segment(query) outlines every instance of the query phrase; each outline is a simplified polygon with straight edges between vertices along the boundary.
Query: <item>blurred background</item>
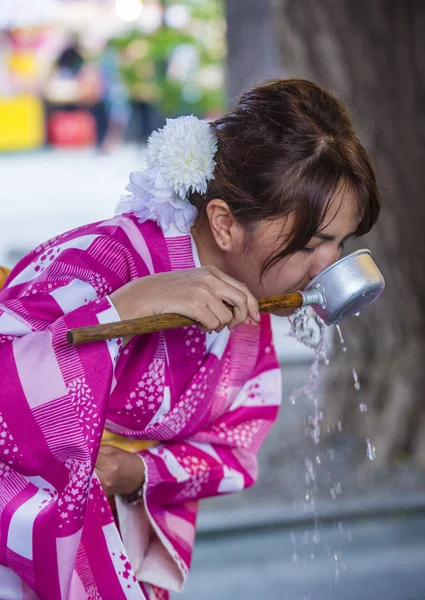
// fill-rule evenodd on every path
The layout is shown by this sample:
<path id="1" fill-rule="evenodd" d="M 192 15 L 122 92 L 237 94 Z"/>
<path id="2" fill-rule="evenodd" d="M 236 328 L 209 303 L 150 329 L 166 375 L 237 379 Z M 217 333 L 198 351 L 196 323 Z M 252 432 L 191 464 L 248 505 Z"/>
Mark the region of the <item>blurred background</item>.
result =
<path id="1" fill-rule="evenodd" d="M 294 396 L 309 380 L 313 354 L 289 336 L 286 321 L 273 322 L 284 382 L 281 415 L 260 453 L 260 476 L 257 485 L 242 494 L 203 502 L 192 574 L 181 597 L 186 600 L 251 599 L 325 600 L 332 598 L 375 600 L 423 600 L 425 596 L 425 372 L 424 331 L 425 279 L 423 275 L 425 210 L 424 194 L 425 82 L 425 2 L 415 0 L 153 0 L 0 0 L 0 264 L 12 267 L 21 256 L 47 238 L 84 223 L 110 216 L 131 172 L 142 165 L 146 140 L 152 130 L 164 124 L 166 117 L 190 114 L 214 120 L 250 85 L 268 77 L 307 77 L 335 91 L 348 105 L 362 141 L 373 156 L 383 199 L 381 222 L 367 238 L 347 250 L 369 246 L 386 279 L 388 289 L 378 303 L 342 325 L 343 343 L 336 332 L 327 329 L 329 365 L 320 362 L 318 385 Z M 355 387 L 353 368 L 361 385 Z"/>

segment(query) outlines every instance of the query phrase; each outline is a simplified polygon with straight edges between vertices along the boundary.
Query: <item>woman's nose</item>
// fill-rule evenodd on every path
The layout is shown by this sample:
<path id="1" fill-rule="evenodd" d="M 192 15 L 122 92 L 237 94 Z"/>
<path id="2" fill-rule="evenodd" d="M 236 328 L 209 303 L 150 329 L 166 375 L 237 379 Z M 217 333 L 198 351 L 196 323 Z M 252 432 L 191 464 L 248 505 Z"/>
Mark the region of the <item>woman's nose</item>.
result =
<path id="1" fill-rule="evenodd" d="M 341 248 L 334 248 L 331 250 L 323 251 L 322 253 L 318 252 L 313 262 L 309 271 L 309 277 L 312 279 L 318 275 L 321 272 L 334 263 L 338 260 L 341 254 Z"/>

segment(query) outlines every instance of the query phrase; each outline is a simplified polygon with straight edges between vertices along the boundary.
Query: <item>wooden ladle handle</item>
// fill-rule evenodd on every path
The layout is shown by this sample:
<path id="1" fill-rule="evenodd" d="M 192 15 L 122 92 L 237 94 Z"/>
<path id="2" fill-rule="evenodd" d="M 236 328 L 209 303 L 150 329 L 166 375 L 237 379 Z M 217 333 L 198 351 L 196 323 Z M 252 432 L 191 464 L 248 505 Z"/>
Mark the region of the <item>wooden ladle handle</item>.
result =
<path id="1" fill-rule="evenodd" d="M 79 344 L 133 335 L 145 334 L 168 329 L 173 329 L 195 324 L 197 322 L 185 316 L 171 313 L 149 317 L 139 318 L 129 320 L 74 329 L 70 329 L 67 333 L 67 340 L 69 344 Z M 259 306 L 261 314 L 280 310 L 300 308 L 303 304 L 303 295 L 299 292 L 289 294 L 259 299 Z"/>

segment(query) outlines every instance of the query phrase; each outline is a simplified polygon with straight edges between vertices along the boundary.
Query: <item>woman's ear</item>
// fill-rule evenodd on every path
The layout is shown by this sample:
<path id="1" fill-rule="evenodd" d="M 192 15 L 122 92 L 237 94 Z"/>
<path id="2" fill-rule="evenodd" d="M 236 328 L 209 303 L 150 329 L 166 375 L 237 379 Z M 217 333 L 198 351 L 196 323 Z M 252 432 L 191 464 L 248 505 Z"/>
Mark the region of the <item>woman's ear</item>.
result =
<path id="1" fill-rule="evenodd" d="M 206 211 L 212 233 L 218 247 L 225 251 L 239 252 L 243 249 L 244 232 L 243 228 L 237 221 L 226 202 L 220 199 L 212 199 L 207 206 Z"/>

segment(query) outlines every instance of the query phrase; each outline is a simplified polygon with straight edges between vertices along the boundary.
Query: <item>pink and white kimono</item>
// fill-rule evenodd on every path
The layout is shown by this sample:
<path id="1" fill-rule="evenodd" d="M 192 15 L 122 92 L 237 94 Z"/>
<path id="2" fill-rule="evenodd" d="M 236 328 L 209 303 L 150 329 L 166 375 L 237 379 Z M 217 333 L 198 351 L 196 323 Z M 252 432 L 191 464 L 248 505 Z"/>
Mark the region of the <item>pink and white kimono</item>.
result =
<path id="1" fill-rule="evenodd" d="M 155 273 L 199 266 L 192 236 L 172 233 L 166 236 L 152 220 L 141 225 L 133 215 L 125 215 L 70 231 L 38 247 L 17 264 L 0 296 L 0 349 L 2 380 L 0 393 L 0 599 L 107 600 L 168 598 L 168 590 L 180 590 L 188 574 L 194 542 L 198 499 L 242 490 L 255 482 L 257 475 L 256 453 L 276 417 L 280 400 L 280 373 L 273 345 L 269 316 L 263 316 L 260 324 L 243 324 L 232 333 L 204 334 L 195 326 L 133 338 L 123 350 L 120 339 L 71 347 L 66 340 L 67 329 L 120 320 L 107 295 L 131 280 Z M 120 533 L 94 469 L 103 428 L 134 439 L 157 440 L 160 444 L 139 453 L 147 468 L 143 504 L 127 505 L 116 498 Z"/>

